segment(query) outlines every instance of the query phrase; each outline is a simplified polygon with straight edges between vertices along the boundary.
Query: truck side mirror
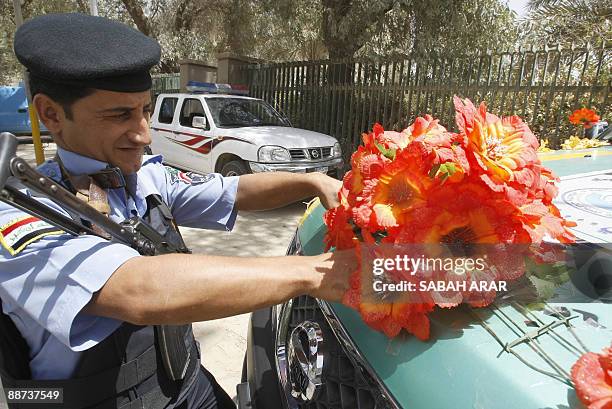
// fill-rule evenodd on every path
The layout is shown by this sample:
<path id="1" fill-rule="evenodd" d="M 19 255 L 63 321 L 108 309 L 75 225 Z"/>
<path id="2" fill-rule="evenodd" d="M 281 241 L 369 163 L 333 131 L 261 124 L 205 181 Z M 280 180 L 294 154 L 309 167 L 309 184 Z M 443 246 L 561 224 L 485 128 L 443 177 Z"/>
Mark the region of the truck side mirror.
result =
<path id="1" fill-rule="evenodd" d="M 192 126 L 193 128 L 206 129 L 208 128 L 208 125 L 207 120 L 205 116 L 194 116 L 192 119 Z"/>

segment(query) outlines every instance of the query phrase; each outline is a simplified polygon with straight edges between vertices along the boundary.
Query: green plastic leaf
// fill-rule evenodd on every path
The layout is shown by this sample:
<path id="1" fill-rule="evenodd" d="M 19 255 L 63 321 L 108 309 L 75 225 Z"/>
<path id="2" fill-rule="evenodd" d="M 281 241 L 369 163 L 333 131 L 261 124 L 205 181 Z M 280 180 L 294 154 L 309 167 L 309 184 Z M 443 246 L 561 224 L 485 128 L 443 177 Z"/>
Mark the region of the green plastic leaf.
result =
<path id="1" fill-rule="evenodd" d="M 449 176 L 452 176 L 457 170 L 454 162 L 448 162 L 444 164 L 445 166 L 445 168 Z"/>
<path id="2" fill-rule="evenodd" d="M 392 149 L 388 149 L 386 148 L 382 145 L 377 142 L 374 142 L 376 147 L 377 147 L 382 154 L 389 159 L 394 160 L 396 155 L 396 150 Z"/>
<path id="3" fill-rule="evenodd" d="M 529 279 L 535 290 L 539 300 L 545 300 L 552 297 L 554 294 L 557 286 L 552 282 L 547 280 L 544 280 L 532 275 Z"/>

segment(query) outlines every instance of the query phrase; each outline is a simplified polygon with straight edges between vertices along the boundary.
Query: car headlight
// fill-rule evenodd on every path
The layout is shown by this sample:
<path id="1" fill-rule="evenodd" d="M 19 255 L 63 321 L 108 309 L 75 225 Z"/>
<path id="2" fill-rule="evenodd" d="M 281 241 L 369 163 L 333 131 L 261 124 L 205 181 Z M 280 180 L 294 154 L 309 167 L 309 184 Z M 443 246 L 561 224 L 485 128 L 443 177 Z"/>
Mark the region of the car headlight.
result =
<path id="1" fill-rule="evenodd" d="M 332 156 L 335 157 L 340 157 L 342 154 L 341 147 L 339 143 L 337 142 L 333 145 Z"/>
<path id="2" fill-rule="evenodd" d="M 262 146 L 258 152 L 258 160 L 261 162 L 287 162 L 291 160 L 290 154 L 288 150 L 282 147 L 278 146 Z"/>

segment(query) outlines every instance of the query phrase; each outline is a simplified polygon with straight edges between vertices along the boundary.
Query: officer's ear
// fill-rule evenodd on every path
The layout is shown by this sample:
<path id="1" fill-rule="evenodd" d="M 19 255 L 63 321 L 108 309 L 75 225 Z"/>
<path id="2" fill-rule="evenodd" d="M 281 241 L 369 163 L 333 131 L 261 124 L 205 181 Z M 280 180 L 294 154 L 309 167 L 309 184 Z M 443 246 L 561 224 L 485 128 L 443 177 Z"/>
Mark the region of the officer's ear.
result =
<path id="1" fill-rule="evenodd" d="M 65 121 L 67 120 L 65 111 L 61 104 L 58 103 L 45 94 L 41 93 L 37 93 L 33 98 L 33 103 L 36 110 L 41 121 L 50 132 L 53 135 L 59 135 L 64 126 Z"/>

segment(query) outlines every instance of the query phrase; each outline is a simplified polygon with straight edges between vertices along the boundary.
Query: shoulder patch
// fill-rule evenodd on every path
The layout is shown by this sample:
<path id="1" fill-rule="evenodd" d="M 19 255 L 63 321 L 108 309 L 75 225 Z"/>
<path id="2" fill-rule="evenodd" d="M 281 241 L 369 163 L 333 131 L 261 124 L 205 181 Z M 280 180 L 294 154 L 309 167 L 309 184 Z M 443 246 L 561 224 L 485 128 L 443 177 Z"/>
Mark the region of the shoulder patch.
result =
<path id="1" fill-rule="evenodd" d="M 11 255 L 15 255 L 22 251 L 26 246 L 46 236 L 63 234 L 64 231 L 34 216 L 24 216 L 12 220 L 8 223 L 0 228 L 0 243 Z"/>
<path id="2" fill-rule="evenodd" d="M 170 183 L 172 184 L 180 182 L 187 184 L 195 185 L 200 184 L 206 183 L 214 178 L 214 174 L 209 174 L 203 175 L 193 172 L 183 172 L 175 168 L 169 166 L 165 166 L 166 171 L 170 178 Z"/>

